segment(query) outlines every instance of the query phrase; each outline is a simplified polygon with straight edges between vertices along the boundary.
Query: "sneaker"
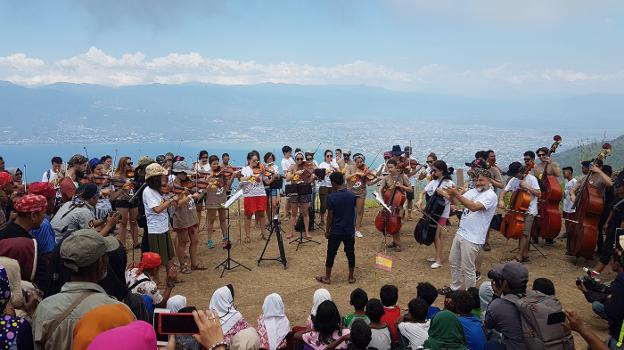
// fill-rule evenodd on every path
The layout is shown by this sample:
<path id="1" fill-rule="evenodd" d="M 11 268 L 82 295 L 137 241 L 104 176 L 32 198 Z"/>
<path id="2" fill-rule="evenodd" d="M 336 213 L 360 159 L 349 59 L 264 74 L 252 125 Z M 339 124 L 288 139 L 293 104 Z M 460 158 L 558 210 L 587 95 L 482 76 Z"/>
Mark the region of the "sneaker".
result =
<path id="1" fill-rule="evenodd" d="M 207 244 L 209 249 L 210 247 L 211 249 L 214 248 L 215 245 L 214 244 L 213 240 L 208 240 Z"/>
<path id="2" fill-rule="evenodd" d="M 489 243 L 485 243 L 483 247 L 483 250 L 486 251 L 491 251 L 491 247 L 490 247 Z"/>
<path id="3" fill-rule="evenodd" d="M 437 290 L 437 291 L 439 295 L 443 295 L 445 296 L 451 292 L 452 292 L 452 289 L 450 287 L 446 286 L 445 287 L 438 289 Z"/>
<path id="4" fill-rule="evenodd" d="M 601 273 L 594 270 L 590 270 L 589 268 L 585 267 L 584 266 L 583 270 L 590 278 L 595 279 L 599 279 Z"/>
<path id="5" fill-rule="evenodd" d="M 432 263 L 436 262 L 436 259 L 432 257 L 428 257 L 426 260 L 428 261 L 426 262 L 430 262 Z"/>
<path id="6" fill-rule="evenodd" d="M 481 274 L 478 270 L 475 274 L 476 276 L 476 281 L 478 282 L 481 278 Z"/>
<path id="7" fill-rule="evenodd" d="M 443 266 L 442 264 L 436 261 L 430 266 L 432 269 L 436 269 L 439 268 Z"/>
<path id="8" fill-rule="evenodd" d="M 360 231 L 356 231 L 355 234 L 356 237 L 358 238 L 362 238 L 364 237 L 362 233 Z"/>

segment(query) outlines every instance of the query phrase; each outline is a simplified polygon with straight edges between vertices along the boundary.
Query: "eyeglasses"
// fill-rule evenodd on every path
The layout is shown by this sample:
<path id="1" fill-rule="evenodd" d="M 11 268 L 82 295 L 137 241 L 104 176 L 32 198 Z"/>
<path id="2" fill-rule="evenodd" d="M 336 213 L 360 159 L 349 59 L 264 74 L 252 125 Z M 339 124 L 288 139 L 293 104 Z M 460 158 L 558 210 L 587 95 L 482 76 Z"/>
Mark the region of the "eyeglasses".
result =
<path id="1" fill-rule="evenodd" d="M 304 159 L 302 158 L 297 158 L 294 160 L 298 161 L 302 161 Z"/>
<path id="2" fill-rule="evenodd" d="M 547 155 L 543 153 L 542 154 L 538 154 L 538 157 L 542 157 Z"/>
<path id="3" fill-rule="evenodd" d="M 433 163 L 433 161 L 426 160 L 428 161 L 425 162 L 429 164 Z"/>
<path id="4" fill-rule="evenodd" d="M 329 154 L 324 157 L 328 158 L 332 158 L 333 156 L 334 155 L 329 155 Z"/>
<path id="5" fill-rule="evenodd" d="M 133 162 L 127 162 L 126 165 L 133 165 Z"/>

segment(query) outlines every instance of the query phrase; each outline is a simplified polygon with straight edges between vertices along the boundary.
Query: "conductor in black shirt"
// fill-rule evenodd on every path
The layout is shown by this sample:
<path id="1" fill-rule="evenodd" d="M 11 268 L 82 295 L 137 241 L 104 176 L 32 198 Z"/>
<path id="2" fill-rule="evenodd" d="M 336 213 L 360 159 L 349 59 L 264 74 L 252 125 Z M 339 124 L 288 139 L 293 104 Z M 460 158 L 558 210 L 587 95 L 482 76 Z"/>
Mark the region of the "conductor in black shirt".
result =
<path id="1" fill-rule="evenodd" d="M 334 172 L 330 175 L 330 179 L 334 192 L 330 194 L 327 200 L 327 216 L 325 236 L 328 239 L 325 276 L 317 276 L 316 280 L 327 285 L 331 283 L 331 272 L 336 255 L 341 243 L 343 244 L 349 267 L 349 274 L 348 283 L 355 283 L 356 279 L 354 278 L 355 262 L 355 207 L 356 199 L 355 195 L 346 189 L 344 185 L 344 175 L 339 172 Z"/>

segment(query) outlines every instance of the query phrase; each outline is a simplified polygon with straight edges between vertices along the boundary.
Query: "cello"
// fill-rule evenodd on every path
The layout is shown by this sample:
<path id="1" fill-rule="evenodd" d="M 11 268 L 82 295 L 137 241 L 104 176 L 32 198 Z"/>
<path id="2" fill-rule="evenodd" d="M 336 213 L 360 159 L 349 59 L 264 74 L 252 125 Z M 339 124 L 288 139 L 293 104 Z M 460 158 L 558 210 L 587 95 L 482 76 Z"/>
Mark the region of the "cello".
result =
<path id="1" fill-rule="evenodd" d="M 417 242 L 429 246 L 433 243 L 437 232 L 438 224 L 440 218 L 444 212 L 446 205 L 446 201 L 437 191 L 437 190 L 447 178 L 442 177 L 436 189 L 427 201 L 424 211 L 422 211 L 423 215 L 415 227 L 414 232 L 414 236 Z"/>
<path id="2" fill-rule="evenodd" d="M 501 223 L 500 230 L 501 234 L 508 239 L 519 239 L 523 234 L 525 223 L 525 214 L 527 213 L 531 200 L 531 194 L 527 191 L 519 187 L 512 195 L 510 202 L 510 207 L 505 214 Z M 528 174 L 534 166 L 534 162 L 532 160 L 524 166 L 523 178 Z"/>
<path id="3" fill-rule="evenodd" d="M 560 184 L 556 176 L 548 175 L 547 169 L 549 164 L 545 165 L 541 178 L 537 180 L 541 183 L 541 195 L 538 201 L 538 215 L 535 219 L 532 229 L 532 236 L 536 237 L 538 236 L 547 239 L 554 239 L 560 234 L 562 218 L 559 206 L 563 195 Z M 553 137 L 554 142 L 551 146 L 548 152 L 549 157 L 555 152 L 562 139 L 558 134 Z"/>
<path id="4" fill-rule="evenodd" d="M 402 225 L 400 211 L 406 201 L 406 197 L 403 191 L 397 188 L 396 183 L 398 182 L 398 178 L 402 174 L 398 174 L 396 179 L 394 179 L 393 187 L 388 189 L 382 194 L 384 203 L 385 203 L 390 207 L 390 211 L 386 210 L 383 206 L 380 210 L 375 219 L 375 225 L 378 230 L 385 235 L 388 234 L 393 235 L 399 233 Z"/>
<path id="5" fill-rule="evenodd" d="M 598 230 L 597 225 L 603 210 L 603 195 L 600 190 L 589 182 L 590 172 L 584 179 L 580 187 L 574 206 L 576 210 L 575 213 L 572 232 L 568 233 L 567 242 L 567 254 L 573 256 L 577 257 L 581 256 L 590 260 L 593 256 L 597 241 Z M 595 159 L 590 165 L 590 169 L 595 164 L 596 160 L 604 160 L 610 153 L 612 148 L 610 144 L 606 143 L 602 145 L 602 149 Z"/>

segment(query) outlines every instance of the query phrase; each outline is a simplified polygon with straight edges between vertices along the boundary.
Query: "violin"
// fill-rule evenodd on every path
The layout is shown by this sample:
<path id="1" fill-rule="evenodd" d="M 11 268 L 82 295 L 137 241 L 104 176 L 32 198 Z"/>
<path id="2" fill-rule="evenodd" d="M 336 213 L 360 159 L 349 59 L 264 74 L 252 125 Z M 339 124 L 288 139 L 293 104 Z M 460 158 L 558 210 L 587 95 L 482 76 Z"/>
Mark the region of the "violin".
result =
<path id="1" fill-rule="evenodd" d="M 510 207 L 504 217 L 501 223 L 500 232 L 508 239 L 519 239 L 523 234 L 525 223 L 525 215 L 528 210 L 532 196 L 529 192 L 519 187 L 512 195 L 510 203 Z M 525 167 L 523 174 L 523 178 L 527 176 L 534 166 L 534 162 L 531 160 Z"/>
<path id="2" fill-rule="evenodd" d="M 110 176 L 104 175 L 93 175 L 92 173 L 91 178 L 92 182 L 97 185 L 100 186 L 100 185 L 104 185 L 109 182 Z"/>
<path id="3" fill-rule="evenodd" d="M 545 239 L 555 239 L 559 234 L 561 229 L 562 217 L 559 209 L 559 205 L 563 196 L 560 184 L 556 176 L 548 175 L 547 169 L 549 164 L 544 167 L 541 179 L 539 179 L 541 186 L 541 195 L 538 199 L 538 215 L 535 219 L 532 228 L 532 236 L 537 237 L 541 237 Z M 548 152 L 549 157 L 555 152 L 562 140 L 561 136 L 555 135 L 553 138 L 554 142 L 551 146 Z"/>
<path id="4" fill-rule="evenodd" d="M 572 232 L 568 232 L 567 243 L 567 254 L 578 257 L 581 256 L 587 259 L 592 259 L 596 247 L 598 231 L 598 225 L 603 209 L 603 193 L 596 187 L 589 183 L 591 172 L 584 178 L 580 188 L 579 193 L 576 197 L 574 219 Z M 590 168 L 595 164 L 596 160 L 603 160 L 611 153 L 612 147 L 609 143 L 605 143 L 593 162 L 591 163 Z"/>
<path id="5" fill-rule="evenodd" d="M 383 196 L 384 203 L 390 207 L 390 211 L 383 207 L 381 209 L 378 213 L 375 219 L 375 226 L 384 235 L 388 234 L 393 235 L 399 233 L 402 225 L 400 211 L 406 201 L 406 197 L 404 191 L 396 186 L 399 178 L 396 178 L 391 188 L 388 188 L 384 191 Z"/>
<path id="6" fill-rule="evenodd" d="M 134 170 L 127 170 L 125 174 L 126 178 L 130 178 L 131 179 L 135 177 L 135 173 Z"/>

